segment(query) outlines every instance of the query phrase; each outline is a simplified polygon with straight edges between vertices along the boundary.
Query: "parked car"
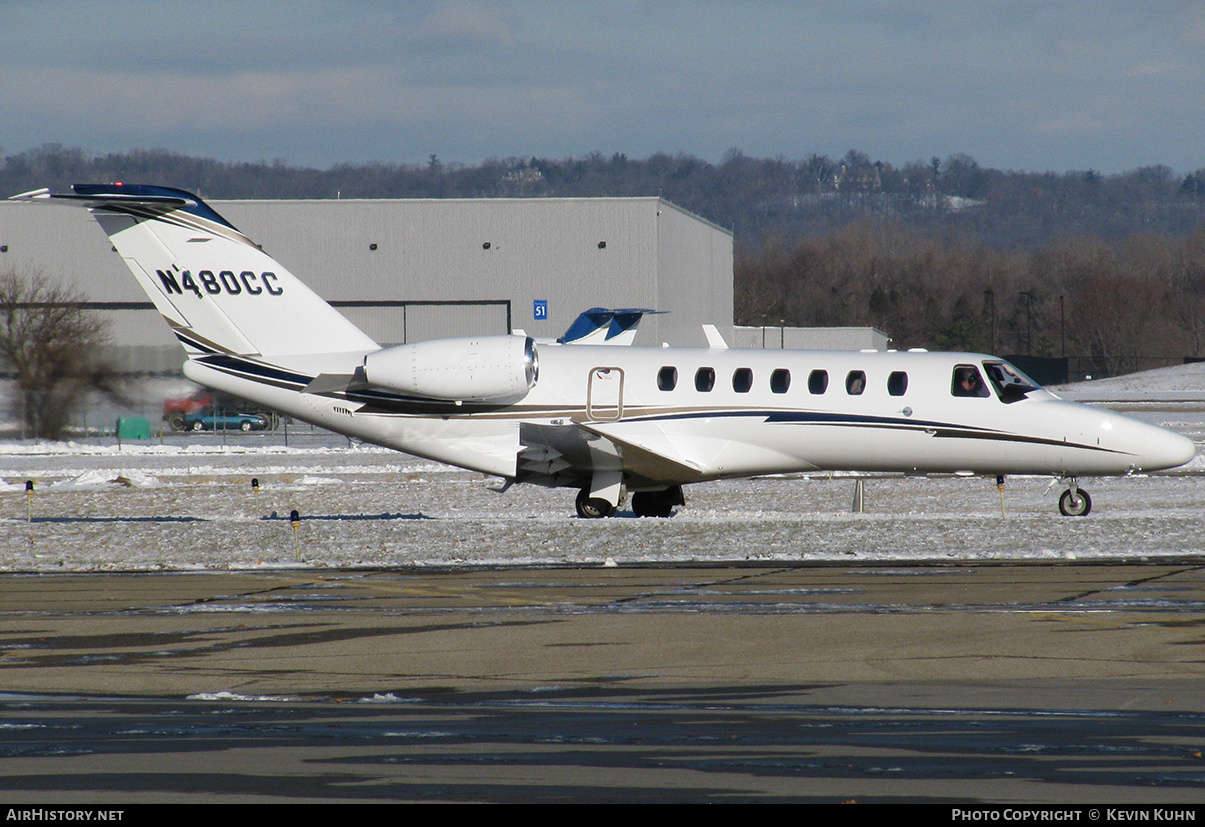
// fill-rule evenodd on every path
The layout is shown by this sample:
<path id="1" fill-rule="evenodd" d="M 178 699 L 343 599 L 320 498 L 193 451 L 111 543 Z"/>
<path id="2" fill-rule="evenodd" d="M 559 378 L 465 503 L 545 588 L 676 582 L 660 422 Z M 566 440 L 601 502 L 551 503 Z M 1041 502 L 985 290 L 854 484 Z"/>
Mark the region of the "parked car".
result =
<path id="1" fill-rule="evenodd" d="M 183 425 L 185 430 L 200 431 L 227 430 L 239 430 L 243 431 L 262 430 L 268 428 L 269 422 L 265 417 L 254 414 L 231 412 L 216 413 L 211 411 L 183 414 Z"/>
<path id="2" fill-rule="evenodd" d="M 229 395 L 210 391 L 206 389 L 199 389 L 188 395 L 166 399 L 164 404 L 163 419 L 176 431 L 228 429 L 257 430 L 265 428 L 274 429 L 279 426 L 280 416 L 274 412 L 260 409 L 254 403 Z M 250 419 L 250 427 L 243 427 L 243 418 Z M 220 411 L 222 422 L 213 416 L 215 411 Z M 262 420 L 267 425 L 259 425 L 256 420 Z"/>
<path id="3" fill-rule="evenodd" d="M 186 396 L 169 398 L 164 401 L 163 418 L 174 430 L 181 431 L 189 429 L 186 417 L 191 415 L 195 416 L 208 409 L 213 409 L 214 401 L 211 392 L 206 389 L 199 389 Z"/>

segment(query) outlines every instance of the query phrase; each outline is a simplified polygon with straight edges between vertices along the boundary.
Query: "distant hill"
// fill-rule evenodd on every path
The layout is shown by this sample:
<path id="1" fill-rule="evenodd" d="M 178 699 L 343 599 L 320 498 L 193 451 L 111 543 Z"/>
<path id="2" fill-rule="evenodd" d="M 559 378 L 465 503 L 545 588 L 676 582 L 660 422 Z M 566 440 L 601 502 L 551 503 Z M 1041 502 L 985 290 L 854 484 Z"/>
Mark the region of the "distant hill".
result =
<path id="1" fill-rule="evenodd" d="M 222 162 L 154 149 L 99 155 L 52 144 L 0 158 L 0 194 L 9 195 L 43 186 L 62 188 L 83 181 L 136 181 L 185 188 L 215 199 L 661 196 L 735 233 L 738 252 L 761 247 L 766 240 L 817 237 L 868 217 L 891 218 L 928 235 L 969 237 L 995 249 L 1034 250 L 1057 238 L 1087 234 L 1115 241 L 1140 232 L 1181 237 L 1191 232 L 1205 217 L 1205 169 L 1181 176 L 1164 166 L 1145 167 L 1115 176 L 1086 171 L 1032 173 L 983 168 L 968 154 L 912 161 L 896 166 L 852 150 L 839 160 L 815 153 L 799 160 L 754 158 L 731 149 L 717 165 L 689 155 L 659 153 L 643 159 L 597 153 L 580 158 L 549 159 L 532 157 L 485 160 L 475 165 L 444 163 L 433 155 L 425 165 L 385 163 L 339 164 L 324 170 L 290 166 L 282 162 Z"/>

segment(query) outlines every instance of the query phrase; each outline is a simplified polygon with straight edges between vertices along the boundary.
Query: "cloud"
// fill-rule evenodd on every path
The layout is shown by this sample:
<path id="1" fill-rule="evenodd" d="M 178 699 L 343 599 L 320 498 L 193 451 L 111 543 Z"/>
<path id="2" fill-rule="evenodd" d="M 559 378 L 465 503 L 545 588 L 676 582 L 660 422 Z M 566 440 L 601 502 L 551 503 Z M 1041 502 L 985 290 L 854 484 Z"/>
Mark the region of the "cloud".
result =
<path id="1" fill-rule="evenodd" d="M 995 3 L 822 2 L 625 0 L 584 4 L 458 0 L 404 3 L 309 0 L 273 5 L 214 0 L 208 3 L 43 0 L 0 4 L 0 99 L 9 151 L 52 141 L 97 150 L 153 145 L 227 157 L 287 154 L 289 160 L 323 165 L 349 160 L 422 161 L 430 153 L 465 162 L 506 155 L 581 155 L 594 150 L 644 154 L 683 151 L 714 159 L 733 145 L 753 154 L 794 156 L 859 148 L 895 163 L 958 151 L 973 154 L 985 164 L 1016 167 L 1120 169 L 1156 161 L 1187 169 L 1202 166 L 1193 126 L 1204 117 L 1205 12 L 1193 4 L 1170 2 L 1149 6 L 1105 0 L 1056 4 L 1023 0 Z"/>
<path id="2" fill-rule="evenodd" d="M 413 29 L 413 37 L 423 41 L 506 44 L 511 42 L 510 29 L 514 22 L 501 9 L 505 6 L 469 0 L 447 0 L 436 4 Z"/>

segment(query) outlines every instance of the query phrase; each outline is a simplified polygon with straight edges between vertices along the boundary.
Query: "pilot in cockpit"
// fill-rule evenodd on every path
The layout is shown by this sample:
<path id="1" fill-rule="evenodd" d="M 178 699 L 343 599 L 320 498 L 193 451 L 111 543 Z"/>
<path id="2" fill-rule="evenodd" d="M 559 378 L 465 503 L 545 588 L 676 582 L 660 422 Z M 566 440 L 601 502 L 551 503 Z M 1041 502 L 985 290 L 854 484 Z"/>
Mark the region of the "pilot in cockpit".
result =
<path id="1" fill-rule="evenodd" d="M 954 396 L 973 397 L 983 397 L 989 395 L 978 370 L 974 366 L 960 365 L 955 368 L 952 390 Z"/>

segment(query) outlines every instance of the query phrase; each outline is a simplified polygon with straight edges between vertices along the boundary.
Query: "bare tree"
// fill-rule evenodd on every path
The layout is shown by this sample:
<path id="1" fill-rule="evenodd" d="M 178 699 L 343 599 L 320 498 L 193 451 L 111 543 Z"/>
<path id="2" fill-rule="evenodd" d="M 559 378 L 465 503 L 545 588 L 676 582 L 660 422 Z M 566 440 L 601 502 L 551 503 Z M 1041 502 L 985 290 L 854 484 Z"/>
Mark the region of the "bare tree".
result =
<path id="1" fill-rule="evenodd" d="M 1072 308 L 1078 319 L 1074 339 L 1081 349 L 1090 356 L 1106 375 L 1119 375 L 1141 369 L 1143 352 L 1163 351 L 1161 338 L 1166 300 L 1164 287 L 1154 281 L 1126 275 L 1105 275 L 1086 280 L 1072 297 Z"/>
<path id="2" fill-rule="evenodd" d="M 14 407 L 30 433 L 44 439 L 60 439 L 74 416 L 86 404 L 89 391 L 98 391 L 116 400 L 124 400 L 118 373 L 101 359 L 100 349 L 108 340 L 107 324 L 85 307 L 81 296 L 69 289 L 55 284 L 42 274 L 22 275 L 10 271 L 0 274 L 0 366 L 14 377 L 17 391 Z"/>

